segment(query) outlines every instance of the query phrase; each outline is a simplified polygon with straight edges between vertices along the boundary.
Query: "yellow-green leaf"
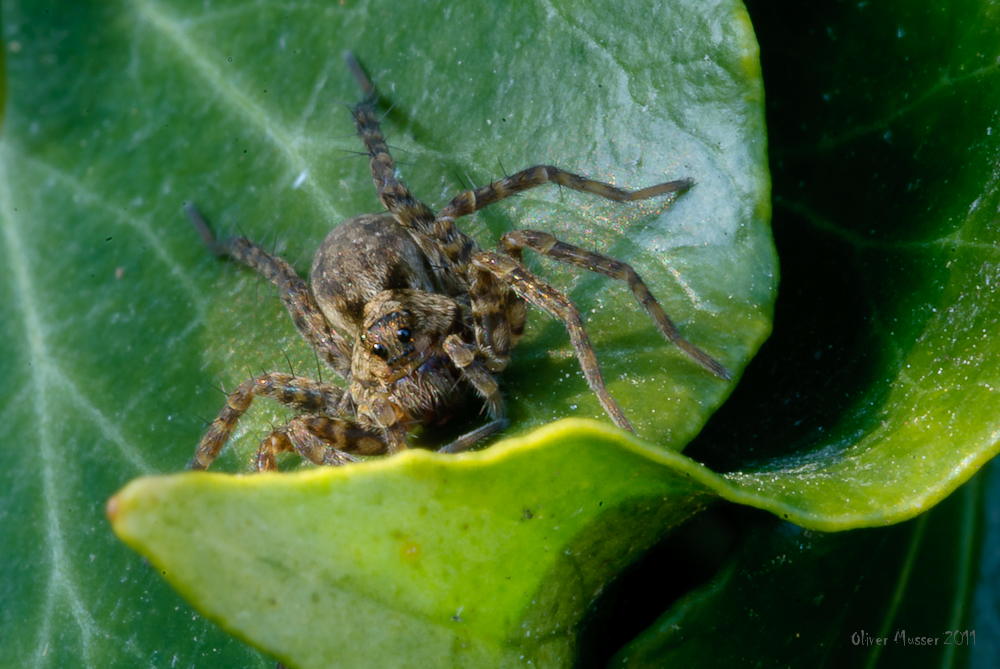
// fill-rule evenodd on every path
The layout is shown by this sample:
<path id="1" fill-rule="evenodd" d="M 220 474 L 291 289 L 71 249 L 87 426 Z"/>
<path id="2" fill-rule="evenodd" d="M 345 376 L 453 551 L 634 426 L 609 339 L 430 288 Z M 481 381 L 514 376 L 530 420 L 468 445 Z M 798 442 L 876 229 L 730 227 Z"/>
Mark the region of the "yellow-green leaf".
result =
<path id="1" fill-rule="evenodd" d="M 341 468 L 245 477 L 200 473 L 138 479 L 113 498 L 107 508 L 118 536 L 145 555 L 179 591 L 228 630 L 298 668 L 396 666 L 410 660 L 422 666 L 469 667 L 569 666 L 575 656 L 577 627 L 583 615 L 609 581 L 659 539 L 715 498 L 707 484 L 717 477 L 678 455 L 649 447 L 596 423 L 567 420 L 479 453 L 450 457 L 414 450 L 392 458 Z"/>

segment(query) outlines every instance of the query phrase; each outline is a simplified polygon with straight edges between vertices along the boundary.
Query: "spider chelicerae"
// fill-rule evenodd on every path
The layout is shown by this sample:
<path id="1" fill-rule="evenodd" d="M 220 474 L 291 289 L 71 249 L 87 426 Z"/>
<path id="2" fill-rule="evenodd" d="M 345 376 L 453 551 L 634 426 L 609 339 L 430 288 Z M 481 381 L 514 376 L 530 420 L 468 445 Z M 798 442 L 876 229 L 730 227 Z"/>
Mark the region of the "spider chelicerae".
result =
<path id="1" fill-rule="evenodd" d="M 562 242 L 547 232 L 519 230 L 502 235 L 497 252 L 484 251 L 455 225 L 455 220 L 528 189 L 551 183 L 624 203 L 685 191 L 693 185 L 693 179 L 674 180 L 631 192 L 546 165 L 537 165 L 487 185 L 462 192 L 436 214 L 413 196 L 396 177 L 396 168 L 375 115 L 376 91 L 353 56 L 345 52 L 345 59 L 366 95 L 352 111 L 357 132 L 366 149 L 376 190 L 387 212 L 358 216 L 333 229 L 315 254 L 308 285 L 289 264 L 242 236 L 217 241 L 192 205 L 186 206 L 189 216 L 212 252 L 244 262 L 274 283 L 298 330 L 321 359 L 346 382 L 344 387 L 274 371 L 247 380 L 235 390 L 198 445 L 192 467 L 203 470 L 212 463 L 255 397 L 268 397 L 301 413 L 266 436 L 255 456 L 256 470 L 277 470 L 276 454 L 295 451 L 315 464 L 340 465 L 367 455 L 394 453 L 407 448 L 407 434 L 417 425 L 439 422 L 469 389 L 482 399 L 491 421 L 438 450 L 459 453 L 506 427 L 505 409 L 495 376 L 505 368 L 525 326 L 527 302 L 563 321 L 587 382 L 614 423 L 625 430 L 635 431 L 605 386 L 596 357 L 577 308 L 567 297 L 528 271 L 521 261 L 525 249 L 626 283 L 666 339 L 719 379 L 731 379 L 725 367 L 682 337 L 640 277 L 626 263 Z"/>

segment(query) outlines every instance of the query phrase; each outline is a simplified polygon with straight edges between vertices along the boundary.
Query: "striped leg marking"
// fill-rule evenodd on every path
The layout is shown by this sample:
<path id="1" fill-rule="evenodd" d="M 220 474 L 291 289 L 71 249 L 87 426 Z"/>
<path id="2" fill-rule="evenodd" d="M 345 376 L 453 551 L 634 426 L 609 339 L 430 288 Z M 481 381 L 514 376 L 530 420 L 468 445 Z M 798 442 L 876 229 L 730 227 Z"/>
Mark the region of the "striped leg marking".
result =
<path id="1" fill-rule="evenodd" d="M 649 314 L 665 338 L 676 346 L 690 358 L 720 379 L 731 380 L 731 375 L 725 366 L 683 338 L 672 321 L 632 267 L 618 260 L 561 242 L 554 236 L 548 233 L 530 230 L 519 230 L 505 234 L 501 240 L 501 248 L 509 255 L 520 260 L 522 249 L 529 248 L 557 261 L 577 266 L 607 277 L 626 282 L 637 300 Z"/>
<path id="2" fill-rule="evenodd" d="M 606 412 L 618 427 L 633 432 L 633 428 L 617 403 L 608 391 L 604 383 L 593 347 L 588 337 L 578 310 L 565 295 L 549 286 L 533 275 L 511 257 L 489 252 L 483 252 L 473 257 L 472 266 L 482 272 L 488 272 L 499 281 L 513 289 L 519 296 L 563 322 L 569 334 L 571 342 L 591 390 L 595 393 Z"/>

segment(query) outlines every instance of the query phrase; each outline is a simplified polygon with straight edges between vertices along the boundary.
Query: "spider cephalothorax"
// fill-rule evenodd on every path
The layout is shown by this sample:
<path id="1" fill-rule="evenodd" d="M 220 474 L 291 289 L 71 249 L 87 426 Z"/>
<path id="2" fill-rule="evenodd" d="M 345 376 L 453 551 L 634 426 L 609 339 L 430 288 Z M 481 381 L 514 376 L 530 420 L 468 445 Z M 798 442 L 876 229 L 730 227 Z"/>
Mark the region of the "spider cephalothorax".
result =
<path id="1" fill-rule="evenodd" d="M 293 450 L 317 464 L 342 464 L 362 455 L 396 452 L 407 447 L 407 434 L 417 425 L 438 423 L 446 417 L 469 390 L 480 397 L 492 421 L 441 449 L 446 452 L 461 451 L 506 427 L 505 411 L 495 375 L 504 369 L 523 331 L 528 302 L 561 320 L 569 330 L 570 339 L 589 385 L 616 426 L 632 431 L 632 426 L 606 388 L 579 313 L 567 297 L 530 273 L 520 261 L 524 249 L 625 282 L 667 339 L 717 377 L 730 378 L 721 364 L 682 338 L 639 276 L 623 262 L 561 242 L 548 233 L 524 230 L 504 234 L 498 252 L 485 252 L 455 225 L 455 220 L 532 187 L 552 183 L 618 201 L 631 201 L 680 192 L 694 184 L 687 178 L 630 192 L 549 166 L 535 166 L 485 186 L 462 192 L 436 214 L 418 200 L 395 177 L 395 167 L 374 112 L 374 89 L 350 54 L 346 58 L 367 96 L 353 111 L 357 131 L 366 148 L 376 189 L 387 212 L 356 217 L 333 229 L 316 252 L 308 286 L 287 263 L 243 237 L 217 241 L 192 206 L 187 212 L 212 251 L 246 263 L 274 283 L 296 326 L 326 364 L 345 380 L 345 387 L 276 372 L 249 379 L 229 395 L 227 404 L 198 445 L 192 467 L 205 469 L 213 461 L 255 396 L 270 397 L 302 413 L 268 435 L 257 452 L 257 469 L 276 469 L 276 454 Z"/>

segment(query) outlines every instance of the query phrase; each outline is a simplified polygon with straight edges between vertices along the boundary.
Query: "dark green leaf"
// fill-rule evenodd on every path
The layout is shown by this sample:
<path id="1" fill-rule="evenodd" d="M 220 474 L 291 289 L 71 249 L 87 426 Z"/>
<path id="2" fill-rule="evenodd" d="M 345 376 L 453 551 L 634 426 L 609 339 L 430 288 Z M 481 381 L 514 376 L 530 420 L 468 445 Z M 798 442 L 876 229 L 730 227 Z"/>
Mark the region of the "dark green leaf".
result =
<path id="1" fill-rule="evenodd" d="M 898 3 L 827 4 L 799 13 L 791 3 L 761 5 L 758 12 L 769 94 L 776 209 L 775 229 L 785 277 L 775 333 L 737 392 L 688 454 L 716 469 L 733 471 L 728 478 L 748 492 L 768 499 L 763 505 L 807 526 L 829 529 L 876 525 L 912 517 L 947 496 L 998 451 L 1000 416 L 994 409 L 1000 388 L 1000 341 L 994 336 L 1000 304 L 996 225 L 1000 196 L 996 174 L 1000 140 L 997 33 L 1000 15 L 971 1 L 932 6 Z"/>
<path id="2" fill-rule="evenodd" d="M 753 533 L 725 569 L 708 584 L 680 599 L 657 622 L 615 656 L 609 667 L 652 669 L 669 666 L 751 666 L 765 658 L 775 666 L 962 666 L 972 645 L 990 644 L 988 635 L 971 633 L 972 585 L 975 581 L 986 477 L 981 474 L 932 510 L 911 521 L 890 527 L 828 534 L 769 519 L 756 519 Z"/>
<path id="3" fill-rule="evenodd" d="M 2 31 L 3 27 L 2 20 L 0 20 L 0 128 L 2 128 L 2 122 L 6 99 L 6 78 L 5 55 L 5 45 L 2 39 L 3 32 Z M 17 49 L 20 49 L 20 45 L 18 45 Z"/>
<path id="4" fill-rule="evenodd" d="M 879 502 L 906 513 L 942 497 L 996 450 L 995 300 L 998 29 L 997 9 L 973 2 L 950 2 L 933 6 L 908 3 L 832 3 L 752 2 L 750 8 L 760 40 L 767 91 L 776 205 L 774 228 L 783 268 L 783 289 L 777 305 L 774 335 L 748 369 L 740 387 L 686 453 L 720 470 L 772 470 L 777 486 L 798 466 L 810 489 L 788 486 L 818 506 Z M 863 628 L 878 635 L 883 627 L 939 637 L 950 626 L 978 631 L 969 666 L 994 667 L 997 655 L 997 469 L 992 467 L 992 492 L 982 503 L 990 531 L 975 568 L 977 523 L 968 510 L 977 478 L 929 515 L 895 528 L 821 537 L 812 551 L 801 551 L 794 530 L 761 528 L 713 586 L 670 608 L 662 618 L 680 629 L 658 636 L 657 625 L 621 655 L 637 662 L 642 654 L 661 667 L 671 658 L 721 656 L 710 626 L 726 631 L 725 666 L 771 662 L 791 666 L 849 666 L 861 663 L 849 635 Z M 865 655 L 866 664 L 963 666 L 963 658 L 897 648 Z"/>
<path id="5" fill-rule="evenodd" d="M 104 501 L 131 477 L 179 471 L 190 458 L 203 424 L 225 403 L 212 382 L 230 386 L 264 367 L 316 368 L 269 287 L 253 275 L 210 258 L 181 214 L 181 203 L 194 199 L 220 232 L 239 229 L 304 267 L 325 233 L 344 218 L 380 208 L 363 160 L 339 160 L 358 148 L 348 113 L 332 100 L 354 101 L 359 93 L 339 55 L 354 49 L 394 108 L 387 117 L 404 178 L 418 195 L 437 207 L 461 189 L 460 180 L 486 181 L 507 170 L 545 161 L 633 188 L 691 174 L 699 184 L 678 200 L 623 207 L 551 188 L 531 193 L 463 223 L 487 247 L 512 227 L 536 226 L 628 261 L 643 275 L 686 335 L 739 373 L 768 332 L 777 276 L 767 222 L 770 214 L 758 58 L 746 14 L 738 3 L 720 2 L 685 8 L 634 2 L 625 8 L 568 2 L 545 5 L 369 3 L 365 6 L 172 2 L 38 4 L 12 1 L 3 4 L 4 38 L 10 87 L 0 152 L 0 315 L 1 435 L 0 577 L 0 664 L 48 666 L 170 665 L 263 666 L 268 662 L 196 617 L 142 561 L 114 539 L 102 515 Z M 625 288 L 530 259 L 531 267 L 571 294 L 584 310 L 609 386 L 645 437 L 664 452 L 682 447 L 733 387 L 704 373 L 660 339 Z M 533 313 L 529 334 L 503 379 L 515 435 L 563 416 L 604 417 L 580 375 L 562 326 Z M 242 425 L 237 448 L 218 468 L 244 470 L 243 456 L 281 414 L 264 404 Z"/>

